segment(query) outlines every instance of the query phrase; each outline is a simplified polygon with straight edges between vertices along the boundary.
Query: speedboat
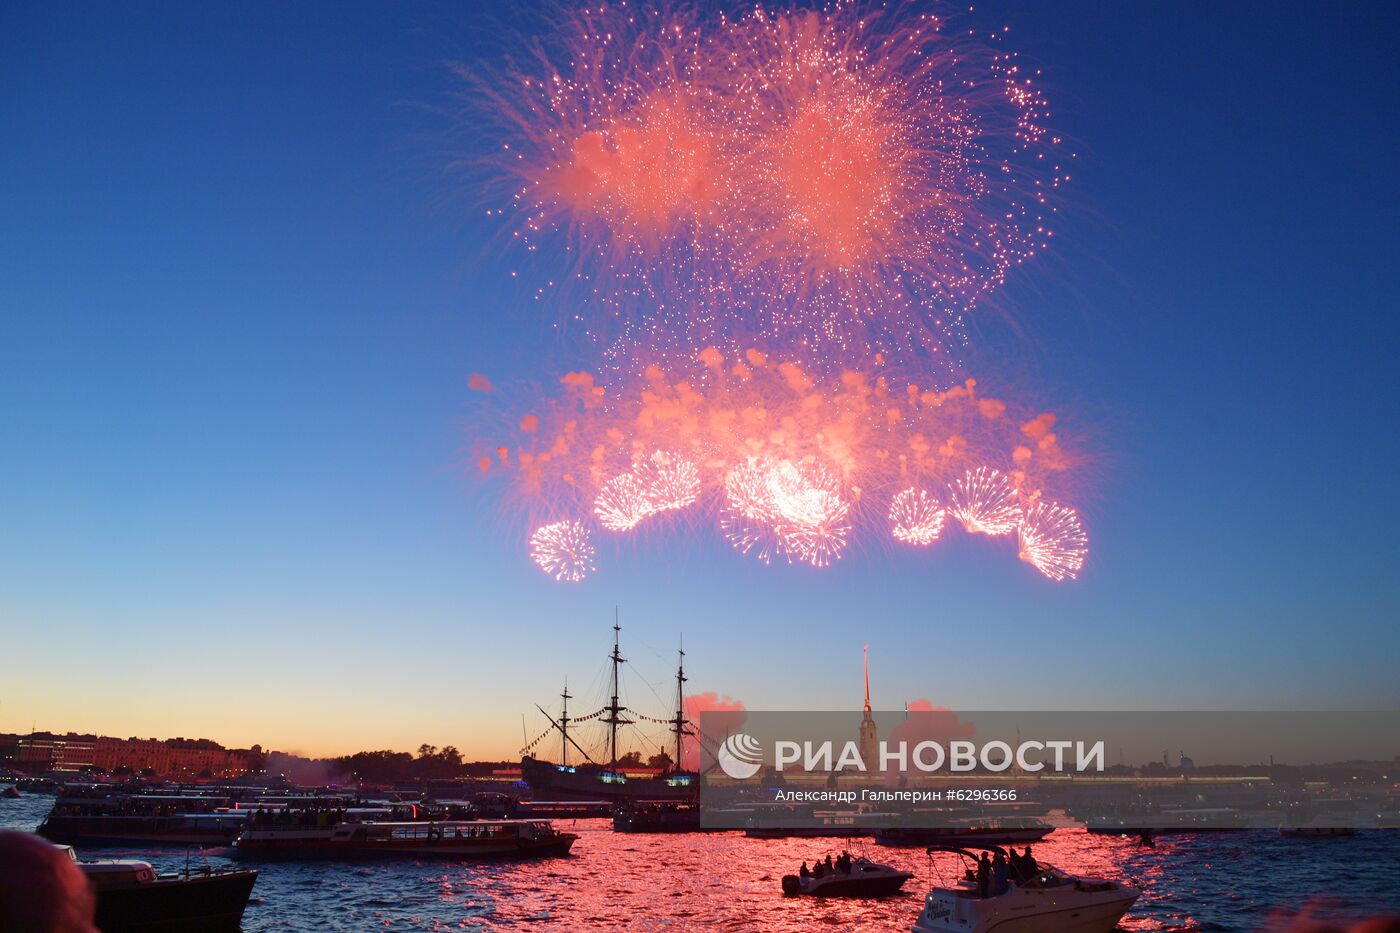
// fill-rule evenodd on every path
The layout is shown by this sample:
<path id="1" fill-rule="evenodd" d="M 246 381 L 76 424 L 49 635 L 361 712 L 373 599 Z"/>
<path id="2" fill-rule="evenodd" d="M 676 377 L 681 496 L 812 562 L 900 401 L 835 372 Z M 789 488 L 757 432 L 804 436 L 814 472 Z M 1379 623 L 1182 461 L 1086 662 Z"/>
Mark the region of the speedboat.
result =
<path id="1" fill-rule="evenodd" d="M 789 896 L 804 895 L 827 897 L 880 897 L 898 893 L 906 881 L 912 877 L 912 873 L 874 862 L 864 857 L 858 857 L 851 860 L 848 870 L 825 871 L 821 876 L 785 875 L 782 880 L 783 892 Z"/>
<path id="2" fill-rule="evenodd" d="M 255 869 L 213 869 L 206 866 L 173 873 L 157 873 L 149 862 L 127 859 L 79 860 L 71 846 L 60 846 L 83 872 L 94 892 L 96 904 L 96 926 L 105 933 L 136 933 L 140 931 L 190 931 L 194 933 L 223 930 L 237 931 L 258 874 Z"/>
<path id="3" fill-rule="evenodd" d="M 913 925 L 914 933 L 1109 933 L 1142 893 L 1138 888 L 1117 881 L 1077 876 L 1038 862 L 1034 875 L 981 898 L 971 870 L 955 887 L 934 887 L 926 896 L 924 908 Z M 954 852 L 975 862 L 979 854 L 966 848 L 930 846 L 929 853 Z M 981 846 L 977 848 L 1005 854 L 998 846 Z"/>

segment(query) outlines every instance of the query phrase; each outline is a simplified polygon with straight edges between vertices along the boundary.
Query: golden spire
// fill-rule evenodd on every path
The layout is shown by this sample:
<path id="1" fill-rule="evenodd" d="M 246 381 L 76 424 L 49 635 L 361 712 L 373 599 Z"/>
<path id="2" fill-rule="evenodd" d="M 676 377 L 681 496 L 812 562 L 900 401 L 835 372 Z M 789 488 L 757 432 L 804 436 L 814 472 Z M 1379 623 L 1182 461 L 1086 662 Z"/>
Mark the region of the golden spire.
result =
<path id="1" fill-rule="evenodd" d="M 871 711 L 869 681 L 868 644 L 863 646 L 864 662 L 864 670 L 865 692 L 864 712 L 868 715 Z"/>

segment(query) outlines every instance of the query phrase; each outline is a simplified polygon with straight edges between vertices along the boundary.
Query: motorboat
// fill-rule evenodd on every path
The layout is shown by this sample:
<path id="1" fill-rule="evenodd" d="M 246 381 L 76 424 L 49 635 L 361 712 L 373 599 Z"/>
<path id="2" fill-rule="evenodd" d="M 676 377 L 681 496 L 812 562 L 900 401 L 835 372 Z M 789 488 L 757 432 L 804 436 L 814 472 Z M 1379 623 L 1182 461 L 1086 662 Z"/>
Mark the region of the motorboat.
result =
<path id="1" fill-rule="evenodd" d="M 989 892 L 988 897 L 980 897 L 974 872 L 968 869 L 956 886 L 933 888 L 926 895 L 924 907 L 913 925 L 914 933 L 1110 933 L 1142 893 L 1138 888 L 1118 881 L 1074 875 L 1039 862 L 1031 876 L 1017 882 L 1008 882 L 1003 890 Z M 929 847 L 930 856 L 938 852 L 953 852 L 975 863 L 980 853 L 971 849 L 949 846 Z M 1000 847 L 987 845 L 977 849 L 1007 855 Z"/>
<path id="2" fill-rule="evenodd" d="M 233 869 L 187 866 L 183 872 L 158 873 L 149 862 L 129 859 L 79 859 L 71 846 L 60 846 L 77 865 L 92 886 L 96 903 L 95 925 L 105 933 L 137 933 L 141 931 L 237 931 L 258 874 L 256 869 Z"/>
<path id="3" fill-rule="evenodd" d="M 878 897 L 897 894 L 913 874 L 861 857 L 851 858 L 848 865 L 829 870 L 823 867 L 820 874 L 784 876 L 782 880 L 783 891 L 788 896 L 806 895 L 822 897 Z"/>

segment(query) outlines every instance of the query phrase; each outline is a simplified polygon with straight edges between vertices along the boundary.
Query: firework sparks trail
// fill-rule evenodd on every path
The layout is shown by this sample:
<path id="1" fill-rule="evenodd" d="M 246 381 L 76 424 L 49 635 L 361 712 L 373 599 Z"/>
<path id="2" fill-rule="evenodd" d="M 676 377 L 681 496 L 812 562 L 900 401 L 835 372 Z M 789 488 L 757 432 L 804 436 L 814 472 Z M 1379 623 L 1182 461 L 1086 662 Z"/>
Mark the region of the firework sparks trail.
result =
<path id="1" fill-rule="evenodd" d="M 918 546 L 926 546 L 935 542 L 940 536 L 944 526 L 947 513 L 939 501 L 923 489 L 910 487 L 896 494 L 892 500 L 889 514 L 892 537 L 899 541 Z"/>
<path id="2" fill-rule="evenodd" d="M 1038 500 L 1028 506 L 1019 527 L 1019 557 L 1056 582 L 1075 579 L 1082 568 L 1088 553 L 1088 540 L 1075 509 L 1057 503 Z"/>
<path id="3" fill-rule="evenodd" d="M 539 527 L 531 535 L 530 544 L 531 556 L 538 566 L 558 582 L 579 582 L 594 570 L 594 551 L 587 528 L 579 521 L 563 520 Z"/>

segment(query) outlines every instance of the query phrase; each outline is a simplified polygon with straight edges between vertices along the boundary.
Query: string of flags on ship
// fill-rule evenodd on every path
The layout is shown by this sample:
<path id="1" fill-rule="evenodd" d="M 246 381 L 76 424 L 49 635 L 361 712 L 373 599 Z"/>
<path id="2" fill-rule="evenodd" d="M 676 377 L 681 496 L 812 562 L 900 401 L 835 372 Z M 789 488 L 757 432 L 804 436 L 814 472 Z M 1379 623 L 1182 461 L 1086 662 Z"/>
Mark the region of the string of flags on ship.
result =
<path id="1" fill-rule="evenodd" d="M 669 726 L 674 724 L 675 719 L 663 719 L 649 716 L 627 707 L 620 707 L 620 712 L 625 712 L 643 721 L 650 723 Z M 556 724 L 552 722 L 550 726 L 520 750 L 520 755 L 524 756 L 530 753 L 547 737 L 558 728 Z M 573 724 L 583 723 L 599 718 L 609 711 L 608 707 L 604 707 L 592 713 L 578 717 L 572 717 L 569 721 Z M 686 730 L 686 735 L 697 736 L 715 746 L 720 744 L 693 727 Z"/>

